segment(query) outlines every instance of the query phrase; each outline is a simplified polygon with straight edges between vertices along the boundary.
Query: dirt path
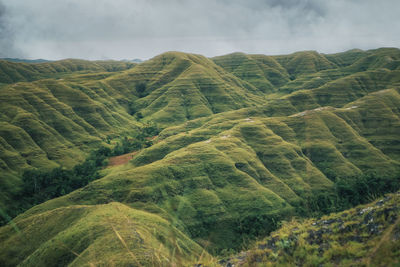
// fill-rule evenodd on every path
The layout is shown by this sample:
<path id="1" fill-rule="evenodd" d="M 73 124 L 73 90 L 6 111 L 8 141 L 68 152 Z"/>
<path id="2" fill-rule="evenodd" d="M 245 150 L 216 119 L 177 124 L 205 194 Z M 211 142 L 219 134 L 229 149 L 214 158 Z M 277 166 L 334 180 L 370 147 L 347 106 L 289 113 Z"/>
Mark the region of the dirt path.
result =
<path id="1" fill-rule="evenodd" d="M 125 164 L 129 162 L 136 153 L 138 153 L 138 151 L 134 151 L 134 152 L 129 153 L 118 156 L 110 157 L 109 159 L 108 166 L 106 167 L 111 167 Z"/>
<path id="2" fill-rule="evenodd" d="M 157 135 L 150 137 L 145 137 L 146 140 L 152 140 L 153 141 L 154 140 L 159 136 Z"/>

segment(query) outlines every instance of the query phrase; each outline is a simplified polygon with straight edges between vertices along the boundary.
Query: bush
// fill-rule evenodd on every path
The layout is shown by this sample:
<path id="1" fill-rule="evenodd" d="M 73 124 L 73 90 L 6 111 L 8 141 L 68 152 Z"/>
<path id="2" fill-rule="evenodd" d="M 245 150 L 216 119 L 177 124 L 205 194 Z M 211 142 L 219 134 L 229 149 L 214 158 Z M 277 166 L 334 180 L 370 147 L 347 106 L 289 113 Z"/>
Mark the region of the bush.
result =
<path id="1" fill-rule="evenodd" d="M 147 86 L 146 85 L 144 82 L 141 82 L 137 84 L 136 83 L 135 87 L 137 94 L 138 92 L 138 97 L 141 98 L 146 96 L 147 95 L 145 91 Z"/>
<path id="2" fill-rule="evenodd" d="M 380 176 L 375 173 L 369 173 L 358 176 L 350 177 L 345 179 L 336 177 L 333 191 L 329 192 L 320 192 L 322 191 L 312 192 L 301 205 L 299 213 L 303 215 L 312 216 L 320 215 L 344 210 L 355 206 L 361 204 L 367 203 L 386 193 L 395 192 L 400 189 L 400 173 L 392 177 Z"/>
<path id="3" fill-rule="evenodd" d="M 88 183 L 101 177 L 98 171 L 106 164 L 106 158 L 112 155 L 112 150 L 106 147 L 102 147 L 97 150 L 92 152 L 86 160 L 81 164 L 76 165 L 72 170 L 67 170 L 60 168 L 56 168 L 50 171 L 46 172 L 39 170 L 28 170 L 23 173 L 22 178 L 23 183 L 21 192 L 19 196 L 20 200 L 16 206 L 14 216 L 28 209 L 33 206 L 54 198 L 64 195 L 72 191 L 87 185 Z"/>
<path id="4" fill-rule="evenodd" d="M 136 113 L 135 116 L 137 120 L 139 120 L 143 118 L 143 116 L 141 112 L 140 111 Z"/>

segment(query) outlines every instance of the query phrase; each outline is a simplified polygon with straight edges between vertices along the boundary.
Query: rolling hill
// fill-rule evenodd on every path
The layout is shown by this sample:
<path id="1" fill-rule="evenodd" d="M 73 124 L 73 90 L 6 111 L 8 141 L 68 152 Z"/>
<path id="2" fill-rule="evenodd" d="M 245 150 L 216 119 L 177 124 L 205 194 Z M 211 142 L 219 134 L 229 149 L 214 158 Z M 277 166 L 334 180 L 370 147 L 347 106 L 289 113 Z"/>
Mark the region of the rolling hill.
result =
<path id="1" fill-rule="evenodd" d="M 197 262 L 215 262 L 215 256 L 238 251 L 277 228 L 281 220 L 288 220 L 293 216 L 308 217 L 345 209 L 400 187 L 400 49 L 382 48 L 368 51 L 355 50 L 327 55 L 309 51 L 279 56 L 249 55 L 238 53 L 212 58 L 178 52 L 168 52 L 138 64 L 123 62 L 94 62 L 71 60 L 41 63 L 16 63 L 0 61 L 0 118 L 1 214 L 6 225 L 0 228 L 0 264 L 6 266 L 59 265 L 164 265 L 185 265 Z M 36 187 L 36 180 L 28 181 L 22 175 L 31 170 L 47 172 L 57 168 L 68 170 L 81 163 L 97 148 L 115 149 L 117 143 L 134 139 L 149 125 L 156 125 L 161 131 L 155 139 L 132 155 L 129 163 L 99 170 L 100 178 L 79 189 L 37 205 L 18 215 L 19 199 L 27 182 Z"/>

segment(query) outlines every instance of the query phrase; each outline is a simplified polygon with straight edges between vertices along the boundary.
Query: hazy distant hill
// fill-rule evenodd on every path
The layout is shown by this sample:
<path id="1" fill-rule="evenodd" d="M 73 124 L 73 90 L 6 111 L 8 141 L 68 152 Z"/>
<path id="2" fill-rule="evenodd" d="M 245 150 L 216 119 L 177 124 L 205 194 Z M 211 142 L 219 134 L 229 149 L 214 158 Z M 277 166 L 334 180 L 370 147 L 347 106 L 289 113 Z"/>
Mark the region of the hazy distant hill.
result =
<path id="1" fill-rule="evenodd" d="M 83 162 L 94 151 L 101 147 L 115 150 L 137 138 L 148 128 L 155 127 L 162 131 L 155 137 L 147 134 L 143 148 L 131 149 L 133 157 L 128 163 L 99 170 L 102 177 L 77 190 L 35 206 L 0 228 L 0 265 L 50 266 L 69 265 L 170 265 L 172 261 L 178 265 L 192 264 L 200 259 L 212 262 L 213 256 L 239 251 L 251 241 L 264 236 L 278 227 L 280 221 L 294 216 L 307 217 L 347 208 L 400 187 L 400 50 L 396 48 L 383 48 L 367 51 L 355 50 L 329 55 L 308 51 L 278 56 L 252 55 L 237 53 L 213 58 L 178 52 L 168 52 L 138 64 L 120 61 L 102 61 L 66 60 L 34 64 L 0 61 L 0 188 L 0 213 L 4 221 L 21 211 L 21 195 L 28 184 L 44 195 L 51 193 L 36 187 L 39 181 L 22 178 L 24 171 L 33 170 L 45 173 L 57 167 L 68 169 Z M 62 176 L 60 170 L 60 187 L 66 177 Z"/>
<path id="2" fill-rule="evenodd" d="M 50 60 L 40 59 L 28 59 L 12 58 L 0 58 L 0 60 L 4 60 L 12 62 L 21 63 L 41 63 L 50 62 Z"/>
<path id="3" fill-rule="evenodd" d="M 140 59 L 123 59 L 122 61 L 126 62 L 137 63 L 141 63 L 144 61 Z"/>

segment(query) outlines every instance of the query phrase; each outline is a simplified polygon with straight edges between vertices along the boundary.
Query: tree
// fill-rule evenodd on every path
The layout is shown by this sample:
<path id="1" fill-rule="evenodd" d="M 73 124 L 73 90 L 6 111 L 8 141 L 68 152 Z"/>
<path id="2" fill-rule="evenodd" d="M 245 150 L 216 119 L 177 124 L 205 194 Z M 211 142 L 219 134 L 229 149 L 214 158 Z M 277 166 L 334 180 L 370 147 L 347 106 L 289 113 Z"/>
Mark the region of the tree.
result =
<path id="1" fill-rule="evenodd" d="M 137 112 L 135 116 L 137 120 L 139 120 L 143 118 L 143 116 L 141 112 L 139 112 L 141 111 Z"/>
<path id="2" fill-rule="evenodd" d="M 141 98 L 147 95 L 145 92 L 147 86 L 146 85 L 144 82 L 141 82 L 137 84 L 136 83 L 135 87 L 137 94 L 138 92 L 138 97 Z"/>

